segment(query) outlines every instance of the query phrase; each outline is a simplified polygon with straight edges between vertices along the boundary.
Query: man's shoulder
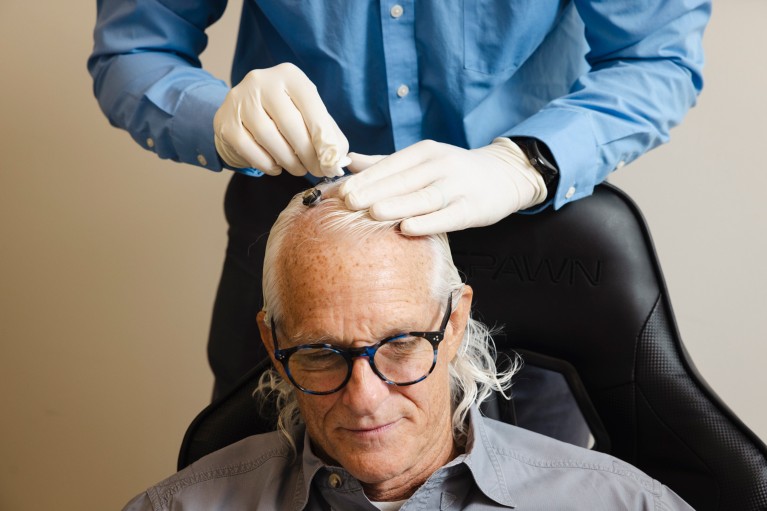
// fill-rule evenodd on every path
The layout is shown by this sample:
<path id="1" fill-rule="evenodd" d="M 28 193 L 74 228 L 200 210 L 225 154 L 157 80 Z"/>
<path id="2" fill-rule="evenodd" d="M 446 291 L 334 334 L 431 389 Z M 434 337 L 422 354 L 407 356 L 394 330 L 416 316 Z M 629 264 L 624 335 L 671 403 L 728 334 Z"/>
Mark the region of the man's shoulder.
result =
<path id="1" fill-rule="evenodd" d="M 628 477 L 635 479 L 633 473 L 637 475 L 636 479 L 645 487 L 652 479 L 634 467 L 613 456 L 557 440 L 535 432 L 490 419 L 485 422 L 490 432 L 488 448 L 501 457 L 513 459 L 521 463 L 534 467 L 557 469 L 582 469 L 598 471 Z"/>
<path id="2" fill-rule="evenodd" d="M 237 499 L 262 496 L 266 493 L 280 492 L 279 486 L 295 480 L 289 473 L 300 455 L 296 456 L 287 441 L 276 432 L 251 436 L 214 452 L 204 457 L 152 487 L 143 495 L 136 498 L 142 501 L 151 501 L 151 506 L 147 509 L 160 510 L 169 509 L 173 502 L 186 502 L 193 503 L 201 509 L 205 508 L 204 502 L 219 502 L 219 497 L 226 496 Z M 268 487 L 271 491 L 265 492 Z"/>
<path id="3" fill-rule="evenodd" d="M 600 498 L 607 498 L 611 501 L 620 502 L 641 500 L 649 503 L 669 500 L 675 502 L 680 499 L 663 485 L 637 468 L 611 455 L 576 446 L 524 429 L 484 417 L 479 433 L 485 436 L 481 441 L 487 454 L 498 468 L 512 495 L 532 497 L 531 488 L 546 488 L 553 495 L 563 488 L 599 488 Z"/>

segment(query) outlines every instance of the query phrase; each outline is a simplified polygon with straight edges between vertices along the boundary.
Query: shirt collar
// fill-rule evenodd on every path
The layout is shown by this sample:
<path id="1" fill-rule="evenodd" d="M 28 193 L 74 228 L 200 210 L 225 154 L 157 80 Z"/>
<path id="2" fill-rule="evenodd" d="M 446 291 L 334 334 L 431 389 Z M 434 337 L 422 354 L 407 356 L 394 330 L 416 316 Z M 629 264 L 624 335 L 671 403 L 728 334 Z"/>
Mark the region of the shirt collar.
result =
<path id="1" fill-rule="evenodd" d="M 294 492 L 294 510 L 301 510 L 305 508 L 309 500 L 309 493 L 312 487 L 312 482 L 317 473 L 325 466 L 324 462 L 313 453 L 309 436 L 303 424 L 302 423 L 300 434 L 301 436 L 296 435 L 297 445 L 296 444 L 297 452 L 301 453 L 302 458 L 301 463 L 301 472 L 297 480 L 297 485 Z M 301 443 L 299 445 L 299 438 Z"/>
<path id="2" fill-rule="evenodd" d="M 501 505 L 509 507 L 515 507 L 505 478 L 498 459 L 493 449 L 495 439 L 485 424 L 486 418 L 482 416 L 477 406 L 471 406 L 469 416 L 470 427 L 468 436 L 466 453 L 449 462 L 443 469 L 447 469 L 462 464 L 468 468 L 475 484 L 486 497 Z M 326 467 L 325 463 L 313 453 L 309 436 L 303 425 L 294 431 L 297 451 L 302 455 L 301 472 L 297 479 L 294 494 L 294 509 L 299 510 L 303 509 L 309 501 L 309 493 L 312 487 L 312 481 L 319 471 Z"/>
<path id="3" fill-rule="evenodd" d="M 482 416 L 477 405 L 472 405 L 469 416 L 470 428 L 467 443 L 466 453 L 452 462 L 462 463 L 468 467 L 476 485 L 486 497 L 503 506 L 515 507 L 506 479 L 500 465 L 500 461 L 494 451 L 495 438 L 492 432 L 488 430 L 485 423 L 488 419 Z"/>

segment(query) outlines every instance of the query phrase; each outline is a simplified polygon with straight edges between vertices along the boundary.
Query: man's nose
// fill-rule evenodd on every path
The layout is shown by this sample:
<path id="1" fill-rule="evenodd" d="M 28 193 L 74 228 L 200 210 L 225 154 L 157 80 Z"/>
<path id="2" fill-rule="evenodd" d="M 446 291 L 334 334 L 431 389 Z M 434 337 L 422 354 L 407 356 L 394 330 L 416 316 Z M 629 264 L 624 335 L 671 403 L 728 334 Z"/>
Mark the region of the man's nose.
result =
<path id="1" fill-rule="evenodd" d="M 359 415 L 372 415 L 378 408 L 390 391 L 389 385 L 382 380 L 374 373 L 367 357 L 358 357 L 353 360 L 351 376 L 349 381 L 342 391 L 344 404 L 348 407 L 355 413 Z"/>

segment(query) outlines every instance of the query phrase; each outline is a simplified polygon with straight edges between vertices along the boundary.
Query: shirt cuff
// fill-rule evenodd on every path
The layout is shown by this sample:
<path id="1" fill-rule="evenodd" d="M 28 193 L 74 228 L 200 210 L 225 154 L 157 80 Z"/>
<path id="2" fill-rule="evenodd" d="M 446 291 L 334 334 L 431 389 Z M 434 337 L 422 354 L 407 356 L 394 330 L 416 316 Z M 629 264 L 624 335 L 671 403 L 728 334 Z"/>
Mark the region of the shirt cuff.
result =
<path id="1" fill-rule="evenodd" d="M 180 161 L 186 163 L 200 166 L 213 171 L 221 171 L 223 167 L 215 147 L 213 125 L 213 117 L 229 91 L 223 81 L 214 83 L 203 83 L 191 87 L 185 91 L 174 114 L 170 133 Z"/>
<path id="2" fill-rule="evenodd" d="M 548 146 L 557 164 L 560 175 L 558 188 L 554 197 L 548 197 L 544 203 L 524 212 L 531 213 L 538 212 L 553 203 L 555 209 L 561 208 L 564 204 L 590 195 L 598 182 L 599 152 L 590 117 L 587 113 L 565 108 L 552 108 L 543 110 L 519 124 L 503 136 L 512 137 L 531 137 L 539 139 Z"/>

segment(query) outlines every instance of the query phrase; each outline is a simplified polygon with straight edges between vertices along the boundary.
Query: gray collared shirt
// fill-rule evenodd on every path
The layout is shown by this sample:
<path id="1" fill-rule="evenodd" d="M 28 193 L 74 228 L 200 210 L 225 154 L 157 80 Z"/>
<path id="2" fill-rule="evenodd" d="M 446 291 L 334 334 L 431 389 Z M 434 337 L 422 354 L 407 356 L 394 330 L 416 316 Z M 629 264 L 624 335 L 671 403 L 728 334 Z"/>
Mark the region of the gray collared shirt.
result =
<path id="1" fill-rule="evenodd" d="M 466 452 L 435 472 L 402 506 L 401 511 L 470 509 L 478 511 L 504 509 L 531 510 L 650 510 L 655 511 L 692 509 L 670 489 L 628 464 L 610 456 L 571 445 L 513 426 L 483 417 L 475 406 L 470 413 L 471 432 Z M 342 468 L 325 465 L 312 451 L 303 427 L 296 431 L 298 455 L 294 458 L 289 448 L 277 433 L 252 436 L 207 456 L 136 497 L 125 507 L 124 511 L 154 510 L 312 510 L 376 510 L 364 494 L 361 484 Z"/>

